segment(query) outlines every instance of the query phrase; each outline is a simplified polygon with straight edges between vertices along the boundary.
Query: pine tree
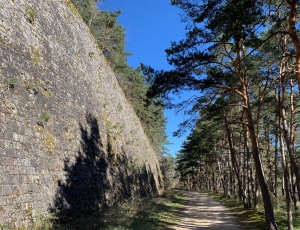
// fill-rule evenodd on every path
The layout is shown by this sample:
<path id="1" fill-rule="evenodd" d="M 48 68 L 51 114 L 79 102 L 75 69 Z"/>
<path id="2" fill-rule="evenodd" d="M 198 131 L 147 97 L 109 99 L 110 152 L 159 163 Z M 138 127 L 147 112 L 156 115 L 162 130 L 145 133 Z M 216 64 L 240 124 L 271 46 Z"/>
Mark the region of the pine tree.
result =
<path id="1" fill-rule="evenodd" d="M 252 76 L 250 71 L 248 70 L 249 60 L 260 41 L 259 27 L 262 27 L 265 21 L 265 16 L 263 13 L 263 6 L 261 2 L 249 0 L 237 1 L 239 0 L 223 1 L 214 0 L 210 1 L 195 2 L 190 0 L 173 0 L 171 3 L 178 6 L 185 11 L 185 20 L 190 22 L 190 27 L 185 40 L 176 43 L 172 43 L 172 47 L 166 50 L 168 56 L 168 60 L 171 65 L 175 66 L 175 70 L 163 72 L 157 72 L 155 81 L 150 94 L 161 93 L 166 94 L 175 89 L 178 90 L 186 89 L 193 90 L 203 90 L 218 89 L 226 96 L 230 93 L 234 93 L 241 98 L 240 104 L 243 110 L 251 143 L 252 153 L 255 165 L 256 173 L 258 179 L 264 202 L 267 229 L 277 229 L 275 221 L 272 203 L 262 167 L 261 155 L 258 143 L 258 135 L 255 124 L 251 104 L 252 88 Z"/>

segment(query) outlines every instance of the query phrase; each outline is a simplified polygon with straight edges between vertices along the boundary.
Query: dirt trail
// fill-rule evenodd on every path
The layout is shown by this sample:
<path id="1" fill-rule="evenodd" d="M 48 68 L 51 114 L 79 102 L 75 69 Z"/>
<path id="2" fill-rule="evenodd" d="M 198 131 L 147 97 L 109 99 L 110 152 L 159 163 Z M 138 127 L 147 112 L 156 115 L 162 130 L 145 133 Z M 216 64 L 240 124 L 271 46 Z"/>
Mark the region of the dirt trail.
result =
<path id="1" fill-rule="evenodd" d="M 206 195 L 194 192 L 190 192 L 184 191 L 185 194 L 188 200 L 185 211 L 184 210 L 181 222 L 176 226 L 171 229 L 177 230 L 190 229 L 197 230 L 195 229 L 216 230 L 220 229 L 225 230 L 243 230 L 236 221 L 228 209 L 223 206 L 218 202 L 213 200 L 213 199 Z"/>

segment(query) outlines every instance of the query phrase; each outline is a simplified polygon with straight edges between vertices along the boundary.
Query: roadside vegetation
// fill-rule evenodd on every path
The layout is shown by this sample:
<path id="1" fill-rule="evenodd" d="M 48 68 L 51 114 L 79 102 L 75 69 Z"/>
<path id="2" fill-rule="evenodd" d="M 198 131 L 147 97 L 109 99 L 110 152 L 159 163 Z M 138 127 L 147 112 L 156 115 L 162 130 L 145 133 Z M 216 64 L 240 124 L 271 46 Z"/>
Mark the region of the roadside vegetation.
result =
<path id="1" fill-rule="evenodd" d="M 225 197 L 231 198 L 236 197 L 243 203 L 243 207 L 255 210 L 264 207 L 265 226 L 263 229 L 276 230 L 285 224 L 289 230 L 297 227 L 300 199 L 300 157 L 299 146 L 300 142 L 299 121 L 300 96 L 299 92 L 300 80 L 300 43 L 298 2 L 289 0 L 283 1 L 245 0 L 205 1 L 183 0 L 171 0 L 171 4 L 182 9 L 182 21 L 186 22 L 186 37 L 180 41 L 171 43 L 170 48 L 166 49 L 167 59 L 173 70 L 155 70 L 150 67 L 143 67 L 144 75 L 153 77 L 153 83 L 147 95 L 159 96 L 169 103 L 168 107 L 173 106 L 183 110 L 188 117 L 175 133 L 179 136 L 188 130 L 189 134 L 177 157 L 178 167 L 182 182 L 186 188 L 223 193 Z M 181 104 L 174 105 L 168 100 L 179 92 L 194 91 L 195 95 Z M 285 213 L 275 207 L 279 202 L 284 202 Z M 281 221 L 281 215 L 285 215 L 286 223 Z M 258 202 L 262 199 L 263 205 Z"/>
<path id="2" fill-rule="evenodd" d="M 172 189 L 160 196 L 152 197 L 141 199 L 137 199 L 131 202 L 126 203 L 97 212 L 91 215 L 71 216 L 66 215 L 64 219 L 59 221 L 53 216 L 38 218 L 34 224 L 26 229 L 37 230 L 65 230 L 69 229 L 76 230 L 90 230 L 94 229 L 111 230 L 124 230 L 128 229 L 132 230 L 149 229 L 167 229 L 179 222 L 181 212 L 184 208 L 186 201 L 182 193 L 178 190 L 174 190 Z"/>
<path id="3" fill-rule="evenodd" d="M 211 197 L 220 202 L 225 206 L 230 209 L 233 214 L 243 226 L 245 230 L 247 229 L 251 230 L 252 229 L 265 229 L 265 218 L 264 213 L 263 204 L 261 200 L 259 201 L 259 205 L 257 210 L 252 209 L 248 208 L 245 208 L 242 202 L 236 199 L 229 199 L 225 197 L 221 194 L 212 193 L 208 193 Z M 287 216 L 285 202 L 281 201 L 274 206 L 274 212 L 277 223 L 277 227 L 282 230 L 288 229 L 288 222 L 286 216 Z M 293 213 L 293 218 L 294 230 L 300 230 L 300 212 Z"/>

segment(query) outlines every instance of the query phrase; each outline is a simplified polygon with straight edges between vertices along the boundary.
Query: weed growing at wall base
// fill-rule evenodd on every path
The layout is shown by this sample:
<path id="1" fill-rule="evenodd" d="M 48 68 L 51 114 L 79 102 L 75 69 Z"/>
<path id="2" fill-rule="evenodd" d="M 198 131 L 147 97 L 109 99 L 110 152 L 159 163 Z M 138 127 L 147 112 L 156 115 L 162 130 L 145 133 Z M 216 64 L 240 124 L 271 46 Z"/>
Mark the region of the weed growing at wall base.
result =
<path id="1" fill-rule="evenodd" d="M 94 52 L 89 52 L 89 57 L 91 58 L 96 54 Z"/>
<path id="2" fill-rule="evenodd" d="M 18 81 L 19 80 L 15 77 L 11 78 L 9 78 L 8 83 L 8 84 L 10 88 L 14 88 L 15 85 Z"/>
<path id="3" fill-rule="evenodd" d="M 42 121 L 45 122 L 49 122 L 51 118 L 51 114 L 50 113 L 46 111 L 46 112 L 43 113 L 41 117 Z"/>
<path id="4" fill-rule="evenodd" d="M 44 90 L 41 91 L 41 95 L 45 98 L 48 99 L 48 100 L 52 98 L 53 94 L 53 93 L 47 90 L 42 89 Z"/>
<path id="5" fill-rule="evenodd" d="M 30 82 L 25 81 L 25 88 L 29 91 L 27 92 L 31 93 L 35 95 L 38 94 L 39 90 L 40 92 L 40 87 L 33 83 L 28 83 Z"/>

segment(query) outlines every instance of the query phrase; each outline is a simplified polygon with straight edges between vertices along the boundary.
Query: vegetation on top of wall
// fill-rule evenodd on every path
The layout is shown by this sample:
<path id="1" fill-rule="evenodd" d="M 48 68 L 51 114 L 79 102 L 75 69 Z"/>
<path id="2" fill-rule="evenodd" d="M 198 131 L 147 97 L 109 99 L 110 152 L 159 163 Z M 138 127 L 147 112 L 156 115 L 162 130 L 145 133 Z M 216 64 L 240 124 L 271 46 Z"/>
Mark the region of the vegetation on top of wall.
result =
<path id="1" fill-rule="evenodd" d="M 127 62 L 127 57 L 131 54 L 125 51 L 125 46 L 126 42 L 125 37 L 125 28 L 120 25 L 117 20 L 119 15 L 121 14 L 121 11 L 112 12 L 99 10 L 98 6 L 99 0 L 71 0 L 77 10 L 89 28 L 105 57 L 112 68 L 119 83 L 124 92 L 126 97 L 132 105 L 143 126 L 144 130 L 157 153 L 161 156 L 165 150 L 164 144 L 167 144 L 165 130 L 166 120 L 163 113 L 164 105 L 159 97 L 151 98 L 151 99 L 147 96 L 147 92 L 152 83 L 151 79 L 145 77 L 142 73 L 141 68 L 133 69 Z M 89 52 L 89 58 L 93 58 L 93 53 Z M 118 111 L 123 108 L 118 104 Z"/>

